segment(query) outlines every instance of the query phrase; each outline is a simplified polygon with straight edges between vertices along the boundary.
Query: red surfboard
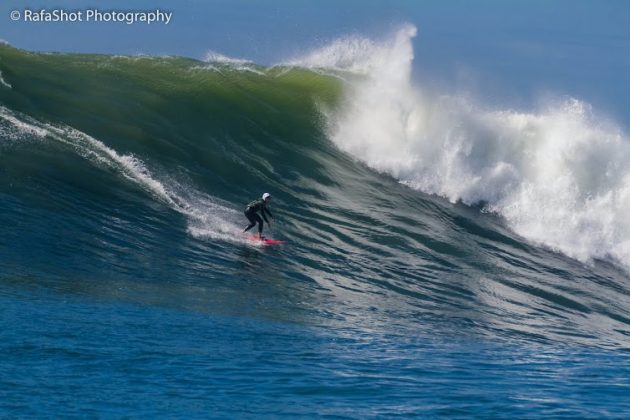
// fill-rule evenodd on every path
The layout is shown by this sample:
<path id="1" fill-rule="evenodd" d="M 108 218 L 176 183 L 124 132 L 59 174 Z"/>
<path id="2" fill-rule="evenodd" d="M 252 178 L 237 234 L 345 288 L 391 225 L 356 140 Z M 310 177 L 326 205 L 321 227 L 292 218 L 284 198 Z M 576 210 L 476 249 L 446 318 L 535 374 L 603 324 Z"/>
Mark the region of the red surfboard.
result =
<path id="1" fill-rule="evenodd" d="M 249 236 L 248 239 L 252 241 L 261 242 L 266 245 L 275 245 L 284 244 L 287 242 L 286 241 L 263 238 L 262 240 L 257 237 L 259 236 Z"/>

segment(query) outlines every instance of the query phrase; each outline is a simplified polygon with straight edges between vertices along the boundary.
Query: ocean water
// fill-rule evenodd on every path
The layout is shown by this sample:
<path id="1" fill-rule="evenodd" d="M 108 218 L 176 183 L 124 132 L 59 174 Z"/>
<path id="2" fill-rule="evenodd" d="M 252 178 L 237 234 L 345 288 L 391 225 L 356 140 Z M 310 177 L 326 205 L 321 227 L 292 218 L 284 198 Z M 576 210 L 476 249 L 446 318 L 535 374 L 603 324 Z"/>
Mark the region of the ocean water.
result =
<path id="1" fill-rule="evenodd" d="M 352 35 L 273 67 L 213 54 L 204 61 L 173 57 L 85 55 L 32 53 L 0 44 L 0 353 L 0 414 L 7 417 L 85 416 L 114 417 L 438 417 L 627 417 L 630 413 L 630 186 L 630 140 L 621 127 L 578 98 L 563 98 L 532 110 L 491 109 L 463 96 L 435 95 L 412 80 L 414 26 L 407 25 L 380 41 Z M 289 243 L 271 247 L 258 246 L 239 234 L 247 222 L 242 213 L 245 204 L 265 192 L 272 193 L 275 222 L 266 234 Z"/>

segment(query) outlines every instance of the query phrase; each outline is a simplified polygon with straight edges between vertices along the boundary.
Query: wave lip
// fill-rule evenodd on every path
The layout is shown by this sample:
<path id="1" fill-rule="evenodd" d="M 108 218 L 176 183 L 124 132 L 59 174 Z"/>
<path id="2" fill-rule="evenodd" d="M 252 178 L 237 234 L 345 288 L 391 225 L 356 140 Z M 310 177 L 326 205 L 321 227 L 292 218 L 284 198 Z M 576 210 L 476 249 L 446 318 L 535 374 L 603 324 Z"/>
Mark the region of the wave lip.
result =
<path id="1" fill-rule="evenodd" d="M 313 69 L 325 69 L 343 71 L 386 78 L 393 77 L 405 80 L 409 77 L 411 69 L 407 64 L 413 60 L 413 49 L 410 40 L 416 36 L 417 30 L 414 25 L 406 24 L 397 31 L 391 39 L 381 42 L 377 42 L 371 39 L 357 35 L 345 37 L 334 41 L 330 44 L 305 55 L 288 60 L 285 64 Z"/>
<path id="2" fill-rule="evenodd" d="M 208 51 L 204 57 L 204 61 L 209 62 L 221 63 L 228 64 L 253 64 L 253 62 L 249 60 L 237 58 L 229 57 L 220 53 L 213 51 Z"/>
<path id="3" fill-rule="evenodd" d="M 205 62 L 209 63 L 206 68 L 212 70 L 218 70 L 217 66 L 226 66 L 233 70 L 251 72 L 260 75 L 265 75 L 265 72 L 260 70 L 256 64 L 249 60 L 238 58 L 230 57 L 214 51 L 208 51 L 204 59 Z"/>

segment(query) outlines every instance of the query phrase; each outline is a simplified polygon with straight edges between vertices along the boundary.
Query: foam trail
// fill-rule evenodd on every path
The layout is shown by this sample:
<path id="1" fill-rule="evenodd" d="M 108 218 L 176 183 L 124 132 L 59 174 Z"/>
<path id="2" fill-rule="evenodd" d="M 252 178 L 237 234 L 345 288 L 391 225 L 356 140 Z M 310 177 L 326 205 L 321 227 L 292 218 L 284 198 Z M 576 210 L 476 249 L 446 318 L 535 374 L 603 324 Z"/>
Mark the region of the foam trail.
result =
<path id="1" fill-rule="evenodd" d="M 28 136 L 42 140 L 50 139 L 69 147 L 77 154 L 97 165 L 111 168 L 176 211 L 186 216 L 189 223 L 189 231 L 193 236 L 239 242 L 246 242 L 239 237 L 240 228 L 229 221 L 235 217 L 235 211 L 223 204 L 216 199 L 180 185 L 173 181 L 168 184 L 161 182 L 150 172 L 142 161 L 132 155 L 121 155 L 98 140 L 80 131 L 70 127 L 61 127 L 39 122 L 29 117 L 17 115 L 5 107 L 0 106 L 0 118 L 6 123 L 0 125 L 0 138 L 16 141 Z"/>
<path id="2" fill-rule="evenodd" d="M 7 88 L 12 89 L 12 85 L 5 81 L 3 77 L 2 72 L 0 72 L 0 85 L 1 85 Z"/>
<path id="3" fill-rule="evenodd" d="M 534 112 L 488 109 L 463 98 L 451 96 L 428 98 L 410 81 L 413 56 L 412 38 L 417 34 L 413 26 L 405 25 L 389 39 L 379 42 L 354 37 L 344 38 L 293 62 L 310 68 L 322 67 L 361 73 L 349 86 L 346 103 L 341 111 L 326 113 L 331 139 L 341 148 L 379 171 L 390 174 L 411 187 L 467 204 L 486 203 L 486 209 L 501 214 L 516 232 L 529 239 L 561 251 L 582 261 L 612 257 L 630 266 L 630 165 L 630 140 L 616 125 L 596 116 L 587 104 L 575 99 L 568 99 L 549 104 Z"/>

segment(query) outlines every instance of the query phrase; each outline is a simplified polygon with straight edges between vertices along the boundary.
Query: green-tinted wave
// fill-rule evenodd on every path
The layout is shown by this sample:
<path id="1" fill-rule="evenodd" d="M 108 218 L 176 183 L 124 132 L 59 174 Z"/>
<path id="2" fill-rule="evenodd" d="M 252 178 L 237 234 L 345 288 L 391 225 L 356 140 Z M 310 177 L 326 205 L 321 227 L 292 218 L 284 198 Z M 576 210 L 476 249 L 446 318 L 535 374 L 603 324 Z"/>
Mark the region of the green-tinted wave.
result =
<path id="1" fill-rule="evenodd" d="M 47 278 L 55 271 L 65 278 L 94 278 L 103 284 L 128 283 L 123 289 L 147 279 L 156 287 L 151 299 L 178 291 L 195 303 L 198 293 L 171 283 L 191 285 L 205 291 L 199 305 L 231 313 L 250 313 L 226 296 L 238 296 L 244 291 L 232 281 L 244 278 L 256 302 L 272 302 L 273 309 L 261 308 L 259 314 L 290 320 L 303 319 L 369 326 L 396 325 L 435 332 L 442 328 L 492 335 L 505 331 L 552 340 L 628 346 L 626 310 L 608 311 L 627 291 L 616 286 L 626 274 L 615 267 L 599 266 L 592 269 L 565 256 L 534 246 L 508 230 L 500 218 L 414 191 L 391 177 L 375 172 L 338 149 L 328 138 L 325 116 L 344 104 L 345 85 L 339 77 L 299 68 L 259 66 L 247 63 L 209 63 L 183 58 L 28 53 L 0 44 L 0 219 L 4 225 L 1 270 L 5 273 Z M 242 207 L 263 192 L 271 192 L 278 226 L 272 234 L 290 243 L 275 254 L 251 253 L 251 243 L 240 234 L 246 223 Z M 592 314 L 606 323 L 581 323 Z M 68 279 L 69 291 L 79 284 Z"/>
<path id="2" fill-rule="evenodd" d="M 212 168 L 216 176 L 235 177 L 243 172 L 243 165 L 229 165 L 236 160 L 255 167 L 272 154 L 287 153 L 286 159 L 300 159 L 305 153 L 300 147 L 316 148 L 321 146 L 322 131 L 319 107 L 335 107 L 343 89 L 337 78 L 297 68 L 248 66 L 239 68 L 226 63 L 207 63 L 179 57 L 126 57 L 95 55 L 41 54 L 25 52 L 3 44 L 0 48 L 0 70 L 8 86 L 0 88 L 0 102 L 9 109 L 49 123 L 66 125 L 85 133 L 124 153 L 131 153 L 167 166 L 198 164 L 200 170 Z"/>

